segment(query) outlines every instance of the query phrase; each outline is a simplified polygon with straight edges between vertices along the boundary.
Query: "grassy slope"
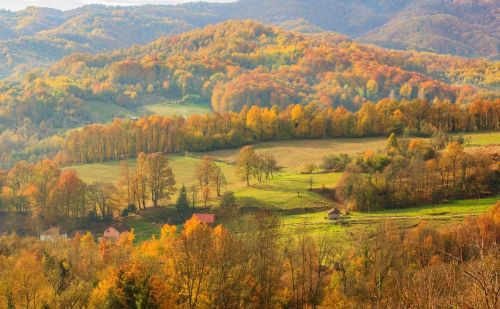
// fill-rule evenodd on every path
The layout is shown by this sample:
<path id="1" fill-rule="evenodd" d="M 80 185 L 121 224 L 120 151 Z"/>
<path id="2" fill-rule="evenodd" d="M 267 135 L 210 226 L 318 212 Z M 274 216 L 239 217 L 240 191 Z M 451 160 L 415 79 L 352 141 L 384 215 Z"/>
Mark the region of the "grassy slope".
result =
<path id="1" fill-rule="evenodd" d="M 182 103 L 167 100 L 164 98 L 154 96 L 156 97 L 148 97 L 141 102 L 139 107 L 135 109 L 122 106 L 110 102 L 90 101 L 89 100 L 87 108 L 88 109 L 91 121 L 97 123 L 103 123 L 112 121 L 115 118 L 126 118 L 132 116 L 137 116 L 137 117 L 149 115 L 171 116 L 178 115 L 186 118 L 195 114 L 203 114 L 210 113 L 211 109 L 208 104 Z"/>
<path id="2" fill-rule="evenodd" d="M 370 149 L 375 150 L 385 148 L 386 138 L 374 137 L 376 138 L 345 138 L 331 139 L 309 140 L 296 140 L 258 143 L 255 147 L 257 153 L 264 153 L 268 152 L 275 156 L 279 164 L 287 171 L 301 172 L 306 164 L 313 163 L 318 165 L 321 164 L 323 157 L 330 154 L 338 154 L 342 153 L 353 154 L 361 152 Z M 238 156 L 239 149 L 230 149 L 226 150 L 221 150 L 205 153 L 209 156 L 228 161 L 235 161 Z"/>
<path id="3" fill-rule="evenodd" d="M 284 209 L 326 206 L 325 198 L 314 192 L 308 192 L 310 175 L 300 174 L 304 165 L 311 162 L 319 164 L 325 155 L 336 153 L 356 153 L 371 149 L 382 149 L 385 144 L 385 138 L 346 138 L 342 139 L 304 140 L 269 142 L 254 145 L 258 153 L 271 152 L 276 158 L 279 165 L 284 168 L 273 180 L 264 182 L 260 184 L 254 184 L 249 188 L 237 177 L 234 165 L 223 163 L 217 163 L 222 167 L 228 183 L 225 190 L 234 191 L 244 206 L 255 207 L 275 207 Z M 120 161 L 108 162 L 73 166 L 78 172 L 84 181 L 89 182 L 99 181 L 117 183 L 120 175 Z M 196 164 L 200 159 L 178 155 L 169 155 L 170 162 L 173 169 L 178 187 L 183 184 L 189 187 L 197 182 L 194 176 Z M 487 133 L 468 134 L 464 136 L 471 136 L 471 144 L 488 144 L 500 141 L 500 132 L 485 132 Z M 315 174 L 313 180 L 315 188 L 331 188 L 340 176 L 336 174 Z M 199 155 L 200 157 L 205 154 L 227 162 L 236 160 L 239 149 L 215 151 Z M 135 166 L 135 160 L 128 160 L 129 167 Z M 296 196 L 298 190 L 301 197 Z"/>
<path id="4" fill-rule="evenodd" d="M 284 172 L 279 174 L 272 179 L 259 184 L 253 184 L 250 188 L 246 188 L 236 191 L 235 194 L 241 205 L 248 207 L 271 208 L 283 210 L 289 210 L 293 209 L 302 210 L 332 206 L 331 201 L 315 191 L 309 191 L 311 175 Z M 322 187 L 331 188 L 336 184 L 341 174 L 337 173 L 328 173 L 326 174 L 316 174 L 312 175 L 313 183 L 313 188 L 317 189 Z"/>
<path id="5" fill-rule="evenodd" d="M 97 181 L 102 182 L 110 182 L 116 184 L 120 178 L 120 166 L 123 162 L 127 162 L 132 169 L 135 165 L 137 160 L 133 159 L 120 161 L 112 161 L 101 163 L 97 163 L 77 165 L 69 167 L 75 169 L 83 180 L 86 182 L 93 182 Z M 174 172 L 177 185 L 185 184 L 187 186 L 195 184 L 196 180 L 194 174 L 196 165 L 199 161 L 199 159 L 177 155 L 169 156 L 170 165 Z M 226 164 L 218 163 L 222 168 L 229 184 L 231 184 L 239 182 L 235 174 L 233 166 Z"/>
<path id="6" fill-rule="evenodd" d="M 105 103 L 97 101 L 88 101 L 88 107 L 90 114 L 91 121 L 97 123 L 109 122 L 115 118 L 120 117 L 128 117 L 134 115 L 134 111 L 131 110 L 119 105 L 110 103 Z"/>
<path id="7" fill-rule="evenodd" d="M 343 247 L 353 247 L 356 241 L 374 232 L 378 225 L 385 220 L 391 220 L 402 229 L 413 228 L 423 220 L 430 226 L 438 228 L 460 223 L 468 216 L 478 215 L 489 211 L 500 198 L 500 196 L 491 198 L 463 200 L 400 210 L 383 211 L 368 213 L 353 213 L 341 222 L 327 220 L 325 211 L 296 215 L 285 215 L 281 216 L 280 234 L 284 237 L 292 237 L 300 233 L 309 232 L 319 237 L 324 236 L 330 237 Z M 153 235 L 157 237 L 160 232 L 161 224 L 144 218 L 128 218 L 127 223 L 134 228 L 138 242 L 150 239 Z M 177 226 L 179 231 L 183 226 Z"/>
<path id="8" fill-rule="evenodd" d="M 308 190 L 310 186 L 310 175 L 287 172 L 283 172 L 277 173 L 273 179 L 265 181 L 259 184 L 253 181 L 251 187 L 247 188 L 244 182 L 237 177 L 235 167 L 231 165 L 223 163 L 217 163 L 222 167 L 228 184 L 225 189 L 234 191 L 237 197 L 241 202 L 243 206 L 250 207 L 287 209 L 294 208 L 312 208 L 321 207 L 329 204 L 327 199 L 319 194 Z M 117 183 L 119 179 L 121 161 L 72 166 L 79 174 L 84 181 L 89 182 L 99 181 Z M 200 160 L 196 158 L 179 156 L 170 156 L 170 163 L 176 176 L 177 188 L 183 184 L 189 187 L 196 184 L 197 181 L 194 175 L 196 165 Z M 313 175 L 313 184 L 315 188 L 321 188 L 323 185 L 328 188 L 332 188 L 341 174 L 336 173 L 331 174 L 317 174 Z M 135 160 L 128 160 L 129 166 L 135 166 Z M 300 192 L 300 197 L 297 197 L 297 191 Z"/>
<path id="9" fill-rule="evenodd" d="M 254 207 L 288 209 L 299 208 L 315 208 L 329 205 L 329 200 L 317 193 L 309 191 L 310 183 L 310 175 L 300 174 L 303 169 L 303 165 L 312 162 L 319 164 L 324 156 L 333 153 L 355 153 L 374 148 L 382 148 L 385 144 L 385 138 L 366 138 L 362 139 L 344 139 L 310 140 L 272 142 L 262 143 L 255 146 L 258 153 L 271 151 L 276 158 L 279 164 L 284 170 L 276 174 L 274 179 L 259 184 L 254 181 L 249 189 L 238 177 L 234 165 L 223 163 L 218 163 L 223 169 L 228 184 L 225 189 L 234 191 L 244 207 Z M 120 161 L 111 161 L 111 162 L 88 164 L 72 166 L 85 182 L 93 182 L 97 181 L 117 183 L 120 176 Z M 199 159 L 177 155 L 169 155 L 170 163 L 173 169 L 178 187 L 183 184 L 189 187 L 197 182 L 194 175 L 196 165 Z M 314 174 L 313 179 L 314 188 L 331 188 L 339 178 L 340 174 Z M 205 154 L 224 161 L 233 161 L 237 159 L 238 149 L 211 152 Z M 128 160 L 129 167 L 135 166 L 135 160 Z"/>
<path id="10" fill-rule="evenodd" d="M 186 118 L 192 115 L 199 114 L 203 114 L 210 113 L 211 109 L 208 105 L 186 104 L 170 103 L 161 103 L 149 105 L 142 107 L 137 110 L 138 115 L 145 115 L 154 114 L 162 116 L 171 116 L 176 115 L 181 116 Z"/>
<path id="11" fill-rule="evenodd" d="M 347 247 L 353 247 L 356 241 L 374 232 L 379 224 L 385 220 L 392 220 L 400 229 L 406 229 L 416 227 L 420 222 L 424 221 L 430 226 L 439 228 L 461 223 L 466 217 L 478 215 L 489 211 L 496 202 L 500 200 L 500 196 L 491 198 L 463 200 L 435 205 L 430 205 L 399 210 L 390 210 L 367 213 L 353 213 L 341 222 L 327 220 L 325 212 L 319 212 L 311 214 L 291 215 L 281 217 L 282 221 L 282 234 L 285 236 L 292 236 L 298 233 L 309 232 L 317 236 L 326 236 L 336 240 L 341 245 Z"/>
<path id="12" fill-rule="evenodd" d="M 500 131 L 490 131 L 486 132 L 472 132 L 453 134 L 453 136 L 457 136 L 461 135 L 469 141 L 469 137 L 470 139 L 470 144 L 473 145 L 477 145 L 481 146 L 495 144 L 500 144 Z"/>
<path id="13" fill-rule="evenodd" d="M 374 148 L 382 149 L 385 144 L 385 138 L 359 139 L 306 140 L 300 141 L 266 142 L 256 145 L 257 153 L 271 151 L 276 157 L 283 170 L 275 175 L 273 179 L 258 183 L 253 182 L 250 188 L 246 188 L 246 184 L 237 177 L 234 164 L 218 163 L 223 169 L 228 183 L 226 190 L 234 191 L 241 205 L 247 207 L 279 209 L 284 211 L 297 210 L 308 210 L 308 213 L 297 215 L 282 215 L 283 236 L 292 235 L 305 230 L 318 234 L 328 233 L 343 243 L 351 244 L 359 237 L 373 231 L 380 220 L 393 218 L 403 229 L 417 225 L 422 220 L 428 220 L 434 227 L 461 221 L 465 215 L 484 213 L 500 198 L 493 198 L 477 200 L 466 200 L 437 205 L 430 205 L 400 210 L 388 210 L 370 213 L 353 213 L 347 218 L 348 226 L 336 224 L 325 219 L 326 213 L 320 209 L 331 206 L 331 201 L 316 192 L 308 190 L 310 185 L 310 175 L 300 173 L 304 164 L 311 162 L 320 163 L 323 156 L 334 153 L 355 153 Z M 73 166 L 84 180 L 88 182 L 99 181 L 118 182 L 120 161 Z M 169 158 L 175 174 L 178 187 L 184 183 L 187 187 L 197 183 L 194 175 L 195 166 L 200 159 L 172 154 Z M 135 229 L 138 242 L 159 234 L 161 219 L 138 217 L 127 219 L 129 225 Z M 500 132 L 485 132 L 485 133 L 463 134 L 471 137 L 471 145 L 483 145 L 500 142 Z M 340 177 L 339 173 L 313 174 L 313 188 L 318 189 L 323 187 L 332 188 Z M 209 155 L 225 161 L 233 161 L 237 158 L 238 149 L 209 152 Z M 135 166 L 135 160 L 128 160 L 130 166 Z M 211 204 L 217 204 L 214 199 Z M 300 191 L 300 198 L 296 195 Z M 321 210 L 316 213 L 314 209 Z"/>

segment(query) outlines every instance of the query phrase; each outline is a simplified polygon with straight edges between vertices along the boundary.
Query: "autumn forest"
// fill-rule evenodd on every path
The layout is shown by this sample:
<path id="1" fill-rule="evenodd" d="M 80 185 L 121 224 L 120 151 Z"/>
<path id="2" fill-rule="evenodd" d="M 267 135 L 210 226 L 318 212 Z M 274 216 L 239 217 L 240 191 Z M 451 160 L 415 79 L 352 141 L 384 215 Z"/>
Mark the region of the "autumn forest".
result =
<path id="1" fill-rule="evenodd" d="M 0 293 L 0 308 L 500 308 L 500 63 L 493 47 L 495 22 L 487 27 L 467 19 L 474 14 L 494 19 L 494 5 L 486 1 L 474 5 L 466 2 L 432 4 L 420 0 L 391 3 L 372 1 L 346 4 L 300 0 L 284 4 L 283 14 L 271 19 L 266 13 L 281 11 L 275 1 L 240 0 L 232 3 L 113 7 L 95 4 L 68 11 L 32 8 L 16 12 L 0 11 L 0 42 L 8 65 L 0 70 Z M 446 16 L 461 16 L 470 23 L 459 31 Z M 322 10 L 330 10 L 330 14 L 350 20 L 348 27 L 328 18 Z M 454 38 L 446 49 L 442 29 Z M 409 24 L 396 29 L 404 16 L 412 17 Z M 474 44 L 465 36 L 475 36 L 483 45 Z"/>

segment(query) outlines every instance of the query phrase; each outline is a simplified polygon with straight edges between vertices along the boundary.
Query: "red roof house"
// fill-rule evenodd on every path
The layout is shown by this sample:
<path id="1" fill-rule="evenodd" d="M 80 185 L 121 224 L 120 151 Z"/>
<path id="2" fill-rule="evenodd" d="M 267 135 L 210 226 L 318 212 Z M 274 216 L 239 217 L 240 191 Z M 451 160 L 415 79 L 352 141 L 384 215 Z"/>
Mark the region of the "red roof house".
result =
<path id="1" fill-rule="evenodd" d="M 195 213 L 194 215 L 193 213 L 193 218 L 195 218 L 201 222 L 207 224 L 213 224 L 215 221 L 215 214 L 207 214 Z"/>

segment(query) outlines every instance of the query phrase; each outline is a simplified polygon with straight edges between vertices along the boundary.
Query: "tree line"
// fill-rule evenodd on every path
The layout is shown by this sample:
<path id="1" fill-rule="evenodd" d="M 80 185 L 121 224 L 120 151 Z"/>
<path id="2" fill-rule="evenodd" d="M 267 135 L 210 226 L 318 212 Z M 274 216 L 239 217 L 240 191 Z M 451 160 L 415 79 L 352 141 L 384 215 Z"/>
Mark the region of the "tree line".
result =
<path id="1" fill-rule="evenodd" d="M 429 136 L 437 131 L 450 132 L 463 131 L 496 130 L 500 129 L 500 100 L 486 101 L 478 100 L 469 105 L 460 107 L 447 101 L 436 100 L 432 103 L 420 99 L 396 101 L 387 99 L 374 103 L 364 103 L 357 112 L 351 112 L 342 107 L 332 108 L 324 108 L 315 104 L 304 105 L 291 105 L 281 110 L 277 106 L 270 108 L 257 106 L 245 107 L 238 113 L 230 112 L 191 116 L 187 118 L 152 116 L 142 118 L 137 121 L 118 119 L 110 124 L 96 124 L 87 126 L 82 129 L 69 132 L 65 138 L 63 149 L 59 154 L 57 160 L 63 163 L 86 162 L 95 162 L 136 157 L 140 152 L 149 153 L 155 152 L 176 153 L 185 151 L 196 152 L 236 147 L 261 141 L 312 138 L 379 136 L 395 133 L 400 135 L 417 136 Z"/>
<path id="2" fill-rule="evenodd" d="M 97 243 L 90 233 L 83 235 L 77 234 L 72 239 L 44 242 L 13 236 L 0 236 L 0 306 L 7 308 L 258 308 L 362 308 L 366 307 L 399 308 L 469 307 L 494 309 L 499 307 L 499 275 L 500 205 L 498 204 L 487 214 L 470 218 L 449 228 L 436 229 L 424 221 L 414 228 L 403 230 L 391 221 L 379 223 L 370 236 L 360 236 L 355 247 L 345 247 L 331 237 L 311 234 L 299 227 L 294 237 L 282 236 L 277 217 L 261 214 L 240 218 L 239 230 L 231 230 L 221 225 L 213 228 L 194 219 L 187 221 L 182 231 L 177 231 L 175 226 L 164 225 L 160 236 L 134 245 L 134 231 L 122 233 L 118 240 L 101 239 Z"/>

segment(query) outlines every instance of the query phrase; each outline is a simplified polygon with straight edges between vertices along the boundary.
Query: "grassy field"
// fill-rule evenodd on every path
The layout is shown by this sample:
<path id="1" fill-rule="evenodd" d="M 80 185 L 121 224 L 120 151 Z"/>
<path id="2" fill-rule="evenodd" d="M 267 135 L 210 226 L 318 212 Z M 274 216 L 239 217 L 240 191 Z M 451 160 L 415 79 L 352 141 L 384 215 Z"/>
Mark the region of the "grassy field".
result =
<path id="1" fill-rule="evenodd" d="M 353 244 L 357 238 L 373 232 L 377 225 L 384 219 L 394 220 L 400 228 L 410 228 L 416 226 L 422 220 L 428 221 L 430 225 L 438 227 L 460 222 L 468 215 L 475 215 L 486 212 L 500 197 L 485 199 L 456 201 L 437 205 L 429 205 L 399 210 L 389 210 L 366 213 L 353 212 L 342 220 L 341 224 L 326 219 L 326 210 L 332 206 L 331 200 L 319 193 L 317 189 L 333 187 L 342 175 L 338 173 L 312 174 L 313 190 L 310 190 L 311 175 L 301 173 L 304 165 L 311 162 L 319 164 L 325 155 L 337 153 L 358 153 L 370 149 L 383 149 L 386 138 L 368 138 L 356 139 L 343 139 L 288 141 L 262 143 L 255 146 L 258 153 L 270 152 L 277 158 L 278 164 L 284 168 L 271 179 L 258 183 L 253 180 L 249 188 L 236 174 L 235 166 L 227 162 L 236 160 L 239 149 L 224 150 L 201 154 L 192 157 L 177 155 L 169 155 L 170 163 L 176 177 L 177 188 L 183 184 L 187 187 L 197 183 L 194 174 L 196 165 L 202 155 L 209 155 L 222 161 L 217 163 L 223 170 L 228 183 L 224 190 L 233 191 L 240 205 L 246 208 L 274 209 L 281 215 L 283 237 L 307 231 L 319 235 L 327 233 L 343 244 Z M 120 175 L 120 161 L 72 166 L 86 182 L 99 181 L 117 183 Z M 126 219 L 129 226 L 136 231 L 138 242 L 159 234 L 159 229 L 164 221 L 160 215 L 153 215 L 148 217 L 131 217 Z M 472 135 L 472 144 L 490 144 L 496 142 L 497 131 Z M 127 160 L 131 167 L 135 166 L 135 160 Z M 209 205 L 217 205 L 218 201 L 215 197 Z M 170 203 L 175 202 L 175 195 Z M 200 200 L 197 206 L 201 206 Z"/>
<path id="2" fill-rule="evenodd" d="M 131 116 L 139 117 L 149 115 L 171 116 L 178 115 L 186 118 L 195 114 L 204 114 L 212 112 L 210 106 L 206 104 L 180 103 L 167 101 L 164 99 L 155 98 L 150 100 L 155 103 L 148 104 L 146 101 L 144 105 L 135 109 L 131 109 L 115 104 L 109 102 L 91 101 L 88 102 L 88 109 L 91 122 L 98 123 L 104 123 L 112 121 L 115 118 L 127 118 Z"/>
<path id="3" fill-rule="evenodd" d="M 254 146 L 257 153 L 272 153 L 277 159 L 279 165 L 283 167 L 285 171 L 301 172 L 306 164 L 313 163 L 317 165 L 321 164 L 323 157 L 332 154 L 341 154 L 339 153 L 354 154 L 370 150 L 379 150 L 384 149 L 387 139 L 386 137 L 374 137 L 372 138 L 345 138 L 310 140 L 296 140 L 267 142 L 259 143 Z M 500 132 L 474 132 L 461 135 L 470 139 L 470 145 L 479 145 L 500 144 Z M 234 149 L 219 150 L 206 153 L 206 155 L 225 161 L 236 161 L 240 148 Z M 458 133 L 453 136 L 458 136 Z"/>
<path id="4" fill-rule="evenodd" d="M 342 245 L 350 247 L 359 239 L 373 233 L 379 224 L 385 220 L 392 220 L 400 229 L 407 229 L 415 227 L 422 221 L 426 221 L 428 225 L 437 228 L 449 226 L 460 223 L 468 216 L 475 216 L 489 211 L 496 202 L 500 200 L 500 196 L 490 198 L 463 200 L 433 205 L 429 205 L 412 208 L 397 210 L 388 210 L 366 213 L 360 213 L 354 212 L 344 218 L 340 221 L 332 221 L 327 219 L 327 215 L 325 211 L 314 213 L 295 215 L 285 215 L 281 217 L 282 236 L 290 236 L 305 232 L 314 234 L 318 236 L 323 235 L 327 235 L 333 238 Z"/>
<path id="5" fill-rule="evenodd" d="M 137 111 L 138 115 L 147 115 L 154 114 L 162 116 L 171 116 L 175 115 L 182 116 L 186 118 L 192 115 L 197 114 L 205 114 L 211 112 L 210 106 L 206 105 L 189 104 L 169 103 L 161 103 L 157 104 L 149 105 L 139 108 Z"/>
<path id="6" fill-rule="evenodd" d="M 216 163 L 223 169 L 227 182 L 225 190 L 234 191 L 236 196 L 242 205 L 246 207 L 273 208 L 278 209 L 311 208 L 323 207 L 329 204 L 328 199 L 318 193 L 310 191 L 311 175 L 287 172 L 278 172 L 273 179 L 263 181 L 262 183 L 253 182 L 248 189 L 245 183 L 237 176 L 234 164 Z M 117 184 L 120 176 L 120 161 L 79 165 L 68 167 L 75 169 L 83 180 L 88 183 L 96 182 L 109 182 Z M 195 177 L 195 166 L 201 159 L 181 156 L 170 156 L 169 160 L 176 178 L 177 188 L 184 184 L 187 188 L 198 183 Z M 328 174 L 312 174 L 313 188 L 332 188 L 341 175 L 337 173 Z M 135 160 L 126 160 L 130 167 L 135 166 Z M 218 203 L 214 199 L 211 204 Z"/>
<path id="7" fill-rule="evenodd" d="M 328 198 L 314 191 L 310 191 L 311 176 L 300 173 L 306 163 L 313 162 L 319 164 L 324 155 L 341 152 L 356 153 L 374 147 L 383 147 L 385 139 L 336 139 L 332 140 L 319 140 L 289 141 L 270 143 L 263 143 L 256 146 L 258 153 L 272 151 L 283 170 L 275 174 L 275 178 L 258 183 L 254 180 L 248 189 L 245 184 L 237 175 L 234 165 L 221 162 L 217 164 L 223 169 L 227 182 L 225 189 L 234 192 L 240 203 L 244 207 L 288 210 L 309 208 L 328 207 L 331 203 Z M 120 161 L 107 162 L 72 166 L 84 181 L 91 183 L 96 181 L 118 183 L 120 175 Z M 199 158 L 176 155 L 169 155 L 170 163 L 175 175 L 178 188 L 183 184 L 187 187 L 196 184 L 195 174 L 195 166 L 199 162 Z M 327 188 L 332 188 L 340 177 L 338 173 L 316 174 L 312 176 L 313 185 L 314 189 Z M 230 161 L 235 160 L 239 149 L 234 149 L 208 153 L 207 154 L 221 160 Z M 135 167 L 135 160 L 128 160 L 129 167 Z M 217 204 L 216 199 L 211 204 Z M 308 156 L 313 157 L 307 161 Z M 205 154 L 198 154 L 200 157 Z"/>
<path id="8" fill-rule="evenodd" d="M 115 184 L 117 184 L 120 178 L 120 165 L 126 162 L 130 168 L 134 168 L 136 164 L 136 159 L 128 159 L 130 160 L 116 161 L 110 161 L 102 163 L 97 163 L 77 165 L 68 167 L 76 170 L 80 176 L 84 181 L 89 183 L 94 182 L 109 182 Z M 177 185 L 185 184 L 187 186 L 194 184 L 196 180 L 194 176 L 195 167 L 199 159 L 177 155 L 169 155 L 169 161 L 175 175 Z M 236 175 L 235 177 L 231 166 L 227 164 L 220 164 L 224 171 L 229 182 L 235 182 Z"/>
<path id="9" fill-rule="evenodd" d="M 340 177 L 341 173 L 329 173 L 308 175 L 295 173 L 285 172 L 279 174 L 272 179 L 260 183 L 254 184 L 249 188 L 244 188 L 234 192 L 241 206 L 285 210 L 309 210 L 317 208 L 328 207 L 333 203 L 327 198 L 319 193 L 309 190 L 312 176 L 313 189 L 328 188 L 333 188 Z"/>
<path id="10" fill-rule="evenodd" d="M 500 196 L 478 199 L 459 200 L 432 205 L 427 205 L 405 209 L 389 210 L 385 210 L 370 212 L 351 212 L 349 216 L 346 216 L 347 220 L 360 220 L 365 219 L 367 220 L 387 218 L 403 219 L 408 218 L 431 218 L 440 216 L 455 217 L 485 213 L 500 199 Z M 285 223 L 295 223 L 311 221 L 315 222 L 320 221 L 329 222 L 329 220 L 325 219 L 327 213 L 323 212 L 318 213 L 284 216 Z"/>
<path id="11" fill-rule="evenodd" d="M 306 164 L 313 163 L 318 165 L 321 164 L 322 160 L 326 155 L 343 153 L 350 154 L 354 154 L 368 150 L 376 150 L 384 148 L 387 139 L 384 137 L 378 137 L 374 138 L 343 138 L 331 139 L 309 140 L 296 140 L 268 142 L 258 143 L 255 147 L 257 153 L 270 153 L 275 156 L 279 164 L 286 171 L 302 172 Z M 222 160 L 229 161 L 235 161 L 238 156 L 239 149 L 228 149 L 209 152 L 206 155 Z"/>
<path id="12" fill-rule="evenodd" d="M 343 153 L 354 154 L 370 149 L 381 149 L 385 146 L 386 138 L 342 138 L 340 139 L 302 140 L 286 141 L 266 142 L 255 145 L 256 153 L 264 153 L 268 152 L 275 156 L 279 166 L 283 168 L 283 172 L 298 173 L 302 172 L 306 164 L 310 163 L 321 164 L 323 157 L 330 154 L 336 154 Z M 101 181 L 116 183 L 119 178 L 119 169 L 120 161 L 112 161 L 108 162 L 71 166 L 78 171 L 83 180 L 88 182 Z M 194 167 L 198 159 L 179 155 L 168 155 L 178 183 L 184 183 L 188 186 L 193 181 Z M 222 150 L 204 153 L 198 153 L 194 156 L 201 157 L 205 155 L 215 158 L 221 161 L 230 162 L 236 161 L 239 152 L 239 148 L 234 149 Z M 220 163 L 225 170 L 225 174 L 229 183 L 236 182 L 235 176 L 234 166 L 230 164 Z M 130 167 L 135 166 L 135 160 L 128 160 Z"/>
<path id="13" fill-rule="evenodd" d="M 470 145 L 478 145 L 480 146 L 494 144 L 500 144 L 500 131 L 491 131 L 487 132 L 469 132 L 456 134 L 452 134 L 452 136 L 456 137 L 461 135 L 462 136 L 468 140 L 470 139 Z"/>
<path id="14" fill-rule="evenodd" d="M 118 117 L 127 117 L 134 116 L 135 112 L 124 107 L 114 104 L 95 101 L 88 102 L 91 121 L 97 123 L 102 123 L 109 122 Z"/>
<path id="15" fill-rule="evenodd" d="M 468 216 L 475 216 L 489 211 L 496 202 L 500 200 L 500 196 L 488 198 L 463 200 L 399 210 L 389 210 L 366 213 L 354 212 L 339 221 L 331 221 L 326 218 L 326 211 L 295 215 L 281 215 L 280 233 L 281 237 L 293 237 L 302 233 L 311 233 L 316 236 L 324 235 L 333 238 L 340 246 L 351 247 L 359 240 L 374 232 L 378 225 L 385 220 L 391 220 L 402 229 L 414 228 L 422 221 L 426 221 L 428 225 L 437 228 L 460 223 Z M 127 222 L 134 230 L 136 234 L 136 241 L 140 242 L 149 239 L 153 236 L 159 236 L 161 224 L 144 218 L 128 218 Z M 182 230 L 182 226 L 178 226 L 178 230 Z"/>
<path id="16" fill-rule="evenodd" d="M 250 207 L 288 209 L 303 208 L 315 208 L 328 206 L 328 199 L 315 192 L 308 190 L 310 185 L 310 175 L 301 174 L 305 165 L 309 163 L 321 164 L 323 157 L 330 154 L 347 153 L 352 154 L 362 152 L 368 149 L 382 149 L 386 142 L 386 138 L 345 138 L 339 139 L 305 140 L 266 142 L 255 145 L 257 153 L 271 153 L 276 157 L 278 165 L 282 167 L 282 171 L 276 174 L 274 179 L 265 181 L 261 183 L 254 183 L 249 188 L 238 178 L 234 165 L 225 162 L 234 162 L 237 158 L 239 149 L 224 150 L 195 154 L 197 157 L 191 157 L 179 155 L 169 155 L 170 163 L 175 175 L 178 188 L 183 184 L 189 187 L 196 184 L 195 174 L 195 166 L 204 154 L 220 160 L 219 165 L 223 170 L 227 181 L 226 190 L 234 191 L 243 206 Z M 90 183 L 96 181 L 117 183 L 120 176 L 120 161 L 72 166 L 79 174 L 83 180 Z M 332 188 L 341 174 L 314 174 L 313 178 L 314 188 Z M 496 132 L 485 133 L 473 135 L 472 142 L 477 143 L 487 143 L 495 140 Z M 135 160 L 127 160 L 130 167 L 135 167 Z"/>
<path id="17" fill-rule="evenodd" d="M 120 165 L 124 162 L 129 163 L 130 168 L 134 168 L 136 164 L 136 159 L 129 159 L 131 160 L 117 161 L 110 161 L 102 163 L 95 163 L 70 166 L 69 168 L 75 169 L 83 180 L 88 183 L 97 182 L 109 182 L 115 184 L 117 184 L 120 178 Z M 179 188 L 183 184 L 188 187 L 196 183 L 195 174 L 195 167 L 199 160 L 200 159 L 178 155 L 169 155 L 169 161 L 174 173 L 177 185 Z M 237 184 L 241 182 L 236 176 L 233 165 L 221 163 L 216 163 L 221 166 L 229 184 Z"/>

